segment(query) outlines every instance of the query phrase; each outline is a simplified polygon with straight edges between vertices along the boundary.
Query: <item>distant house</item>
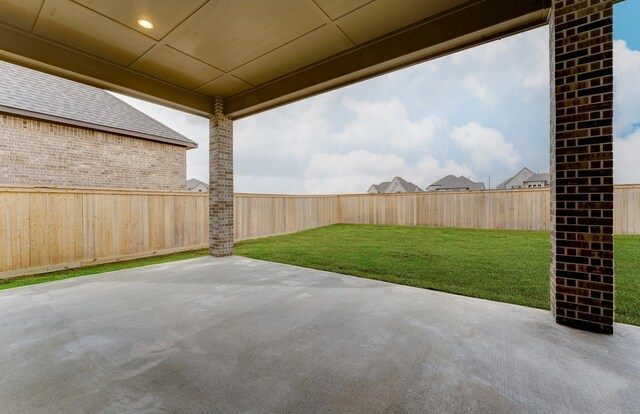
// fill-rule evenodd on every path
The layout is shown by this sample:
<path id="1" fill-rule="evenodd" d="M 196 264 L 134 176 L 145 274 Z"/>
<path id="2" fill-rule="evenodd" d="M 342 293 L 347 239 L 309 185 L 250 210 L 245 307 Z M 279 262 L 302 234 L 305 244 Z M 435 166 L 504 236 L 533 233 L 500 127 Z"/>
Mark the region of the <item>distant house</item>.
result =
<path id="1" fill-rule="evenodd" d="M 208 192 L 209 190 L 209 185 L 197 179 L 193 178 L 188 180 L 187 181 L 187 187 L 188 191 L 195 192 Z"/>
<path id="2" fill-rule="evenodd" d="M 0 61 L 0 185 L 21 186 L 40 186 L 186 191 L 186 150 L 197 147 L 196 143 L 103 90 Z"/>
<path id="3" fill-rule="evenodd" d="M 372 194 L 393 193 L 420 192 L 424 191 L 416 185 L 412 183 L 407 181 L 400 177 L 394 177 L 394 179 L 388 182 L 383 182 L 377 185 L 375 184 L 371 185 L 367 192 Z"/>
<path id="4" fill-rule="evenodd" d="M 526 188 L 545 187 L 549 187 L 550 183 L 549 173 L 536 174 L 526 167 L 523 167 L 520 171 L 497 186 L 496 189 L 517 189 Z"/>
<path id="5" fill-rule="evenodd" d="M 484 190 L 485 186 L 483 182 L 474 182 L 467 178 L 463 176 L 457 177 L 453 175 L 448 175 L 426 187 L 426 191 L 455 191 L 478 190 Z"/>
<path id="6" fill-rule="evenodd" d="M 550 187 L 550 173 L 539 173 L 535 174 L 524 181 L 524 188 L 535 188 Z"/>

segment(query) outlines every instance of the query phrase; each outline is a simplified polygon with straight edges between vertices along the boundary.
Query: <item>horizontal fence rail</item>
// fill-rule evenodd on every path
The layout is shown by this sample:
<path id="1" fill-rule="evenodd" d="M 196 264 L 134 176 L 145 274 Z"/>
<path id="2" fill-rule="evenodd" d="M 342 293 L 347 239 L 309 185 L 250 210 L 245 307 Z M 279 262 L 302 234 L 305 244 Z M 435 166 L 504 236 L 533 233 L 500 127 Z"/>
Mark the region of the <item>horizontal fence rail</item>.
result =
<path id="1" fill-rule="evenodd" d="M 4 277 L 121 260 L 173 252 L 207 246 L 207 210 L 208 202 L 207 195 L 164 192 L 137 192 L 133 191 L 19 188 L 0 188 L 0 272 L 7 272 Z"/>
<path id="2" fill-rule="evenodd" d="M 284 234 L 339 223 L 339 201 L 337 196 L 297 196 L 253 194 L 235 194 L 234 203 L 235 240 L 237 241 L 280 234 Z"/>
<path id="3" fill-rule="evenodd" d="M 208 243 L 208 194 L 198 193 L 48 188 L 18 188 L 0 187 L 0 278 L 129 259 L 206 247 Z M 234 200 L 235 241 L 294 232 L 339 223 L 382 224 L 525 230 L 549 230 L 549 189 L 524 189 L 520 190 L 503 190 L 425 193 L 333 195 L 322 196 L 246 194 L 236 194 Z M 614 204 L 614 233 L 619 234 L 640 234 L 640 185 L 621 185 L 615 187 Z"/>
<path id="4" fill-rule="evenodd" d="M 550 221 L 549 198 L 549 190 L 493 191 L 445 192 L 412 193 L 380 195 L 352 195 L 340 196 L 341 222 L 346 223 L 450 227 L 528 230 L 548 230 Z"/>

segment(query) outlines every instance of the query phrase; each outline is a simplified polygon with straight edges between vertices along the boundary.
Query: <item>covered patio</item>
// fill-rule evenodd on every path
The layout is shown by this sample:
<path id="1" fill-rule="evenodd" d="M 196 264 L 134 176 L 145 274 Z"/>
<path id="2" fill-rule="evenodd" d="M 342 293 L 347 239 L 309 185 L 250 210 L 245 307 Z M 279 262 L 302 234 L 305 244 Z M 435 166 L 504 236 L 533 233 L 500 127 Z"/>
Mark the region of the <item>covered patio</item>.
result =
<path id="1" fill-rule="evenodd" d="M 209 241 L 211 256 L 232 255 L 234 238 L 233 181 L 233 120 L 352 83 L 546 24 L 550 28 L 551 110 L 550 164 L 551 180 L 551 309 L 556 322 L 582 329 L 609 334 L 613 333 L 614 307 L 613 226 L 613 61 L 612 14 L 613 0 L 452 0 L 442 1 L 388 0 L 309 0 L 225 1 L 191 0 L 183 2 L 148 0 L 135 1 L 0 0 L 0 59 L 205 116 L 210 118 Z"/>
<path id="2" fill-rule="evenodd" d="M 99 1 L 79 0 L 0 0 L 0 59 L 210 118 L 209 257 L 0 292 L 0 403 L 7 412 L 537 412 L 640 412 L 640 329 L 614 324 L 612 0 L 444 0 L 299 0 L 183 0 Z M 551 68 L 551 316 L 549 312 L 236 257 L 233 253 L 233 120 L 404 67 L 543 25 L 549 25 Z"/>
<path id="3" fill-rule="evenodd" d="M 144 412 L 377 412 L 438 413 L 465 412 L 509 413 L 520 412 L 601 412 L 634 413 L 640 411 L 640 328 L 629 325 L 615 325 L 616 336 L 598 335 L 556 325 L 545 311 L 240 257 L 202 258 L 0 291 L 0 399 L 3 411 L 14 413 L 63 412 L 139 413 Z"/>

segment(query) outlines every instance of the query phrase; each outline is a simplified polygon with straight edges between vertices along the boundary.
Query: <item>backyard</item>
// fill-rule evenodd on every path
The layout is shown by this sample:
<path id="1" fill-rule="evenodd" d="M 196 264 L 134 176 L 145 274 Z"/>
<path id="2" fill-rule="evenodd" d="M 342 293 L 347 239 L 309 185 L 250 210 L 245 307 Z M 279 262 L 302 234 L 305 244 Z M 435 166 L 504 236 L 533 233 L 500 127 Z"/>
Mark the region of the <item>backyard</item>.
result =
<path id="1" fill-rule="evenodd" d="M 336 224 L 331 226 L 280 236 L 244 241 L 236 244 L 235 255 L 290 264 L 480 298 L 545 309 L 549 309 L 549 233 L 540 231 L 520 231 L 369 225 Z M 640 325 L 640 236 L 615 236 L 616 293 L 616 322 Z"/>
<path id="2" fill-rule="evenodd" d="M 249 240 L 236 243 L 234 253 L 240 256 L 295 265 L 485 299 L 544 309 L 549 309 L 549 233 L 541 231 L 515 231 L 403 226 L 337 224 L 285 235 Z M 640 325 L 640 236 L 615 236 L 616 322 Z M 0 289 L 4 289 L 117 270 L 207 255 L 206 248 L 194 251 L 61 271 L 0 282 Z"/>

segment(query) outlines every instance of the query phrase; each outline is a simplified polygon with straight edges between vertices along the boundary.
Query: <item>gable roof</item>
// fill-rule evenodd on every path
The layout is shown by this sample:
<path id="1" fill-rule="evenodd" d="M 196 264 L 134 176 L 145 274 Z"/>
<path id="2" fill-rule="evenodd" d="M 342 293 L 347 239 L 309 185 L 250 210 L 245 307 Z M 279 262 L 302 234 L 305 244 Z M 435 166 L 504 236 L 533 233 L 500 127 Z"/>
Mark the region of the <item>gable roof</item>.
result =
<path id="1" fill-rule="evenodd" d="M 380 193 L 384 193 L 388 188 L 391 183 L 391 181 L 386 181 L 388 182 L 383 182 L 377 185 L 374 185 L 374 186 Z"/>
<path id="2" fill-rule="evenodd" d="M 393 180 L 385 182 L 378 184 L 374 184 L 369 188 L 373 187 L 378 193 L 385 193 L 389 192 L 392 187 L 392 184 L 396 183 L 407 192 L 423 192 L 424 190 L 412 183 L 407 181 L 400 177 L 396 176 Z"/>
<path id="3" fill-rule="evenodd" d="M 526 182 L 535 182 L 539 181 L 550 182 L 550 173 L 537 173 L 528 178 L 523 181 Z"/>
<path id="4" fill-rule="evenodd" d="M 427 191 L 434 191 L 440 189 L 458 189 L 481 190 L 485 190 L 484 182 L 474 182 L 464 176 L 456 177 L 452 175 L 448 175 L 433 183 L 427 187 Z"/>
<path id="5" fill-rule="evenodd" d="M 209 189 L 209 185 L 197 179 L 193 178 L 188 180 L 187 181 L 187 189 L 190 190 L 198 186 L 199 185 L 204 185 L 206 188 L 208 192 Z"/>
<path id="6" fill-rule="evenodd" d="M 392 181 L 392 182 L 396 182 L 400 185 L 408 192 L 422 192 L 423 190 L 421 189 L 416 185 L 403 179 L 403 178 L 396 176 Z"/>
<path id="7" fill-rule="evenodd" d="M 506 187 L 510 182 L 511 181 L 522 174 L 524 174 L 530 177 L 531 176 L 535 174 L 531 171 L 531 170 L 524 166 L 521 170 L 514 175 L 508 178 L 504 181 L 496 186 L 496 189 L 506 189 Z"/>
<path id="8" fill-rule="evenodd" d="M 0 62 L 0 112 L 85 128 L 172 144 L 189 148 L 197 148 L 196 143 L 149 116 L 136 109 L 104 90 L 1 61 Z"/>
<path id="9" fill-rule="evenodd" d="M 453 175 L 448 175 L 431 184 L 429 187 L 436 186 L 440 186 L 451 180 L 455 179 L 457 178 Z"/>

